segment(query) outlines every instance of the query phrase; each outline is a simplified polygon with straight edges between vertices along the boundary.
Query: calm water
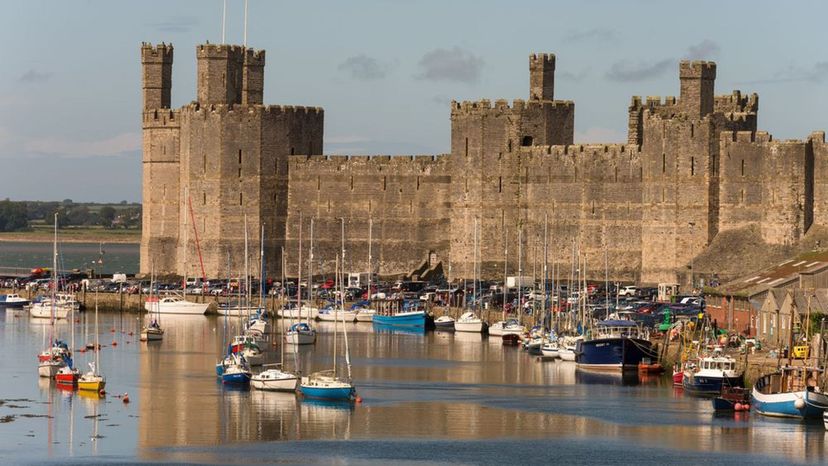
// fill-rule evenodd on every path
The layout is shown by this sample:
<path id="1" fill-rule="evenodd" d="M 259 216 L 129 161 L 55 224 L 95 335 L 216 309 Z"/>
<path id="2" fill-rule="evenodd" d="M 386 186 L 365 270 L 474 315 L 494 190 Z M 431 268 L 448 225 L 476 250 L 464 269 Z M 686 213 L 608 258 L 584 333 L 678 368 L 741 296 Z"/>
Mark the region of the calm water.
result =
<path id="1" fill-rule="evenodd" d="M 822 462 L 825 457 L 825 432 L 821 425 L 769 420 L 753 416 L 716 418 L 708 401 L 683 396 L 663 378 L 623 386 L 620 378 L 577 373 L 572 363 L 538 361 L 519 350 L 476 335 L 376 333 L 370 324 L 349 325 L 354 378 L 364 403 L 351 406 L 297 400 L 293 395 L 227 389 L 217 382 L 213 369 L 222 344 L 223 319 L 214 317 L 164 318 L 167 334 L 163 342 L 148 345 L 135 339 L 141 323 L 132 315 L 101 315 L 102 369 L 108 379 L 108 396 L 103 399 L 62 391 L 37 376 L 35 357 L 50 330 L 47 324 L 8 312 L 0 314 L 4 382 L 0 386 L 0 418 L 13 415 L 0 424 L 0 463 L 159 461 L 163 462 L 365 464 L 517 463 L 618 464 L 736 463 L 773 464 Z M 321 336 L 315 347 L 304 347 L 286 358 L 291 366 L 297 361 L 307 372 L 329 368 L 332 363 L 332 326 L 320 325 Z M 87 339 L 83 321 L 76 323 L 76 347 Z M 55 330 L 69 339 L 69 323 L 63 322 Z M 76 361 L 84 366 L 91 354 L 77 354 Z M 115 394 L 129 393 L 131 403 L 125 405 Z"/>
<path id="2" fill-rule="evenodd" d="M 59 269 L 79 269 L 94 268 L 97 273 L 111 274 L 116 272 L 127 273 L 137 273 L 139 266 L 139 244 L 62 243 L 59 247 Z M 0 267 L 17 267 L 22 268 L 51 267 L 53 245 L 49 243 L 25 242 L 8 242 L 2 241 L 0 245 Z M 102 258 L 104 264 L 96 264 Z"/>

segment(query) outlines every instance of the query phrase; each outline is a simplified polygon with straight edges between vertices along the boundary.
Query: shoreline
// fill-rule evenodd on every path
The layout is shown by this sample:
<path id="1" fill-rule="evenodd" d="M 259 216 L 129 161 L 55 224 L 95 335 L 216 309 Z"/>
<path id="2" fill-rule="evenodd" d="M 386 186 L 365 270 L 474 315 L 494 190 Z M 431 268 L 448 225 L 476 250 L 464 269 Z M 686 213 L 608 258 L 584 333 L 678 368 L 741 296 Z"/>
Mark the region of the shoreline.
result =
<path id="1" fill-rule="evenodd" d="M 59 230 L 58 237 L 58 243 L 86 243 L 93 244 L 97 243 L 114 244 L 134 244 L 139 245 L 141 241 L 141 235 L 108 235 L 85 231 L 72 232 L 71 230 Z M 51 233 L 47 235 L 41 234 L 38 232 L 15 232 L 13 233 L 0 233 L 0 243 L 52 243 L 54 239 Z"/>

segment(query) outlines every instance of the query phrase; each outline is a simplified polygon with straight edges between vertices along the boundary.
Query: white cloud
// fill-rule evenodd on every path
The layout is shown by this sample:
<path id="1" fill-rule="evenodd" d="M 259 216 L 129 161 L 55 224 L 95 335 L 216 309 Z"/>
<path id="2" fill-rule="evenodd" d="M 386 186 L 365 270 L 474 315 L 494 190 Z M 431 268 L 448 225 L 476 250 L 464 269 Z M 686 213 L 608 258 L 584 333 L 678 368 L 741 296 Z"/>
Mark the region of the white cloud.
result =
<path id="1" fill-rule="evenodd" d="M 106 139 L 91 141 L 82 141 L 54 138 L 46 138 L 24 142 L 23 148 L 27 152 L 46 155 L 53 155 L 67 157 L 112 156 L 141 149 L 141 133 L 123 133 Z"/>
<path id="2" fill-rule="evenodd" d="M 480 79 L 484 63 L 483 59 L 469 51 L 456 46 L 451 49 L 435 49 L 425 54 L 418 63 L 421 71 L 415 78 L 420 79 L 436 81 L 452 81 L 466 83 L 475 83 Z"/>

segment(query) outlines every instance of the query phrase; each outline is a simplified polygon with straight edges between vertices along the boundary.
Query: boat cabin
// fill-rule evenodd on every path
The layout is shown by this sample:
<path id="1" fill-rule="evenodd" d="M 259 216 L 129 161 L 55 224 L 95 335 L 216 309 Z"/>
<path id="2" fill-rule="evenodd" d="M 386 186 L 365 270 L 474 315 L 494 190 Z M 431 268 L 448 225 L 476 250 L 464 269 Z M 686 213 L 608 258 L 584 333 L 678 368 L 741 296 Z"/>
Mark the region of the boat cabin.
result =
<path id="1" fill-rule="evenodd" d="M 766 394 L 786 393 L 802 391 L 820 391 L 819 380 L 823 372 L 822 368 L 797 366 L 798 367 L 787 366 L 782 368 L 777 372 L 762 377 L 756 382 L 755 387 L 759 392 Z"/>
<path id="2" fill-rule="evenodd" d="M 593 338 L 597 339 L 614 338 L 626 338 L 647 339 L 647 335 L 645 335 L 641 328 L 636 322 L 629 320 L 606 320 L 598 323 L 593 331 Z"/>

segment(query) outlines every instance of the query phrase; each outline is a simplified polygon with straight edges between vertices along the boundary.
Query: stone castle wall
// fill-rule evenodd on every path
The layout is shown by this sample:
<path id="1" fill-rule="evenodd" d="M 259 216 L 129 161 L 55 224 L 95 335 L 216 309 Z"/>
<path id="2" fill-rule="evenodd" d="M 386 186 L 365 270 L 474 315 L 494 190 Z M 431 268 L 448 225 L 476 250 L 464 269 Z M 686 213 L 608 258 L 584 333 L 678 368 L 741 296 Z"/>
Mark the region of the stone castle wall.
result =
<path id="1" fill-rule="evenodd" d="M 321 156 L 324 116 L 321 108 L 262 105 L 265 52 L 224 45 L 198 46 L 198 100 L 177 110 L 169 110 L 172 46 L 143 45 L 142 51 L 144 102 L 144 227 L 141 250 L 141 271 L 201 274 L 194 238 L 197 234 L 206 276 L 239 275 L 242 266 L 245 222 L 249 233 L 251 268 L 258 276 L 259 233 L 264 225 L 268 276 L 280 275 L 284 249 L 288 276 L 297 274 L 300 223 L 302 230 L 304 268 L 308 266 L 310 223 L 314 221 L 314 274 L 331 274 L 340 251 L 340 219 L 345 218 L 346 270 L 407 275 L 435 257 L 450 278 L 472 278 L 478 253 L 484 279 L 518 274 L 518 249 L 523 275 L 542 274 L 544 236 L 548 239 L 548 259 L 559 277 L 568 278 L 576 249 L 591 278 L 651 282 L 677 281 L 720 232 L 758 225 L 766 244 L 790 244 L 801 240 L 813 224 L 828 225 L 828 148 L 820 131 L 803 141 L 773 141 L 768 134 L 757 130 L 758 96 L 737 91 L 717 96 L 714 92 L 716 65 L 711 62 L 682 62 L 679 67 L 679 97 L 633 97 L 629 109 L 627 144 L 574 144 L 574 102 L 554 99 L 555 55 L 530 55 L 529 99 L 451 103 L 451 154 L 435 156 Z M 368 264 L 369 222 L 371 226 L 373 265 Z M 475 225 L 479 225 L 479 247 L 475 251 Z"/>

